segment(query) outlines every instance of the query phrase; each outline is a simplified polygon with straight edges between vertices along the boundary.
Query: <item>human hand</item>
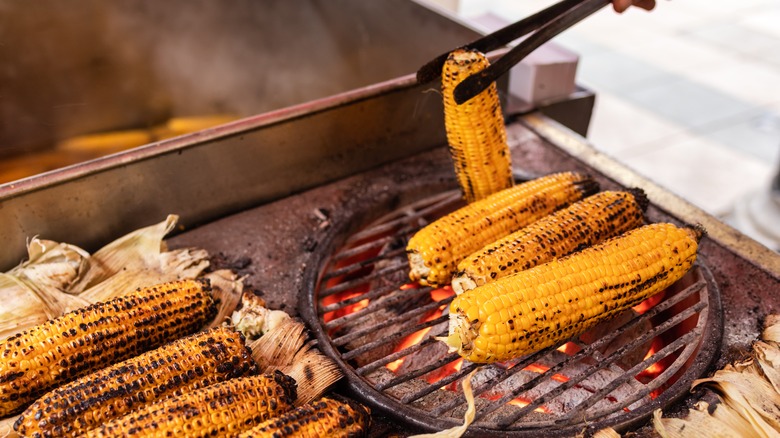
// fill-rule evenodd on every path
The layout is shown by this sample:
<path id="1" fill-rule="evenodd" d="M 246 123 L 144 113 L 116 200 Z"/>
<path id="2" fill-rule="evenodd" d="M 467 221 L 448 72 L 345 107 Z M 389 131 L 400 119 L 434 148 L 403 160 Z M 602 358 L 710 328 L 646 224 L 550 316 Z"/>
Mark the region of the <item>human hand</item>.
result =
<path id="1" fill-rule="evenodd" d="M 649 11 L 653 9 L 656 3 L 655 0 L 612 0 L 613 6 L 616 12 L 621 13 L 633 5 Z"/>

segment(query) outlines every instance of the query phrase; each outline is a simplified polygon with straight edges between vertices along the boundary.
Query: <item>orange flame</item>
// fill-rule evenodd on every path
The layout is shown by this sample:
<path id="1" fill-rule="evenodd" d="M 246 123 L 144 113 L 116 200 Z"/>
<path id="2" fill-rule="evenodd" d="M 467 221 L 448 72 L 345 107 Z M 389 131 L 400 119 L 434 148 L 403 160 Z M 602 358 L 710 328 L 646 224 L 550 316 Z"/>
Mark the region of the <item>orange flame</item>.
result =
<path id="1" fill-rule="evenodd" d="M 409 335 L 400 342 L 396 347 L 393 352 L 398 352 L 417 344 L 423 341 L 432 328 L 433 327 L 427 327 Z M 442 306 L 424 316 L 420 322 L 421 323 L 427 322 L 435 319 L 441 316 L 443 312 L 443 306 Z M 404 361 L 404 357 L 397 360 L 386 364 L 386 368 L 394 372 L 399 368 Z"/>
<path id="2" fill-rule="evenodd" d="M 323 321 L 326 323 L 333 320 L 359 311 L 367 307 L 369 303 L 369 299 L 364 299 L 336 310 L 323 314 Z M 321 305 L 326 306 L 342 302 L 361 295 L 365 291 L 357 290 L 351 290 L 324 297 Z"/>
<path id="3" fill-rule="evenodd" d="M 513 405 L 519 407 L 524 407 L 530 404 L 532 400 L 525 398 L 521 397 L 517 397 L 517 398 L 510 400 L 507 404 Z M 550 410 L 544 406 L 541 406 L 534 409 L 535 412 L 546 413 L 550 413 Z"/>
<path id="4" fill-rule="evenodd" d="M 572 342 L 567 342 L 567 343 L 559 347 L 557 350 L 561 352 L 570 356 L 572 356 L 582 350 L 581 349 L 581 348 L 574 343 Z"/>
<path id="5" fill-rule="evenodd" d="M 674 359 L 674 356 L 668 356 L 652 364 L 647 368 L 639 373 L 636 377 L 636 379 L 646 384 L 655 379 L 663 373 Z M 655 338 L 645 356 L 644 360 L 648 359 L 663 347 L 664 341 L 658 338 Z M 663 386 L 650 393 L 650 398 L 655 399 L 665 389 Z"/>
<path id="6" fill-rule="evenodd" d="M 532 364 L 522 369 L 528 371 L 535 372 L 541 374 L 546 372 L 551 368 L 540 364 Z M 570 379 L 564 375 L 555 373 L 557 374 L 553 374 L 551 378 L 559 382 L 566 382 Z"/>
<path id="7" fill-rule="evenodd" d="M 664 299 L 666 295 L 666 290 L 665 290 L 648 298 L 632 308 L 636 312 L 641 315 L 648 311 Z"/>
<path id="8" fill-rule="evenodd" d="M 450 297 L 456 295 L 451 287 L 452 286 L 446 286 L 432 290 L 430 294 L 432 299 L 437 302 L 439 302 Z"/>

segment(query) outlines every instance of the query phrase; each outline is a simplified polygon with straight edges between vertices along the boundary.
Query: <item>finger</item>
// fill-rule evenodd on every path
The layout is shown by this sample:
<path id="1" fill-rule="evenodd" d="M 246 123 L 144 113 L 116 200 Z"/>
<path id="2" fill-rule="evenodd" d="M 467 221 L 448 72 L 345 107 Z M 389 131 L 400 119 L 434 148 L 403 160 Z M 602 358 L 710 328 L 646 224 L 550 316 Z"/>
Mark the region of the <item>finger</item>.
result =
<path id="1" fill-rule="evenodd" d="M 649 11 L 655 8 L 656 2 L 655 0 L 634 0 L 633 5 L 646 10 Z"/>
<path id="2" fill-rule="evenodd" d="M 616 12 L 621 13 L 625 11 L 631 4 L 633 0 L 614 0 L 613 3 L 613 7 Z"/>

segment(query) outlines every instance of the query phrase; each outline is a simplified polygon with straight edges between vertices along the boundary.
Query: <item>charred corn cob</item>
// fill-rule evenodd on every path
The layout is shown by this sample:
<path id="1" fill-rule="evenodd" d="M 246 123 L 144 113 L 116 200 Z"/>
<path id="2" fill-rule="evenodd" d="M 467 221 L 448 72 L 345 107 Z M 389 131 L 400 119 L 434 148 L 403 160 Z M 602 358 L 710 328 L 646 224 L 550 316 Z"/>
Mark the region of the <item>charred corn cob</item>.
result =
<path id="1" fill-rule="evenodd" d="M 215 314 L 216 308 L 207 283 L 194 280 L 184 280 L 141 289 L 132 294 L 88 306 L 68 313 L 13 336 L 0 343 L 0 417 L 18 412 L 49 390 L 90 372 L 134 356 L 199 329 Z"/>
<path id="2" fill-rule="evenodd" d="M 273 438 L 295 437 L 308 438 L 328 437 L 337 438 L 352 438 L 366 435 L 369 427 L 370 415 L 367 408 L 354 402 L 343 401 L 327 398 L 323 398 L 309 404 L 298 407 L 278 417 L 270 419 L 239 435 L 240 438 L 262 437 Z"/>
<path id="3" fill-rule="evenodd" d="M 196 389 L 233 378 L 257 373 L 257 367 L 240 333 L 228 327 L 220 327 L 186 337 L 122 362 L 95 372 L 55 389 L 41 397 L 26 409 L 14 424 L 14 428 L 20 435 L 28 437 L 56 437 L 75 436 L 121 415 L 167 396 L 178 396 Z"/>
<path id="4" fill-rule="evenodd" d="M 460 105 L 455 102 L 453 92 L 456 86 L 471 74 L 484 70 L 490 64 L 482 52 L 460 49 L 451 53 L 443 66 L 442 77 L 442 89 L 447 139 L 457 178 L 467 203 L 474 202 L 513 185 L 511 166 L 511 158 L 507 142 L 506 130 L 495 83 L 472 99 Z"/>
<path id="5" fill-rule="evenodd" d="M 564 172 L 539 178 L 502 191 L 469 205 L 439 219 L 420 230 L 410 239 L 406 249 L 410 265 L 410 279 L 425 285 L 439 286 L 449 283 L 461 260 L 490 243 L 528 225 L 554 211 L 598 191 L 598 185 L 591 177 L 571 172 Z"/>
<path id="6" fill-rule="evenodd" d="M 581 333 L 600 322 L 638 303 L 671 285 L 685 274 L 695 262 L 698 242 L 703 232 L 700 228 L 679 228 L 673 224 L 659 223 L 641 227 L 574 254 L 498 280 L 466 292 L 456 297 L 450 305 L 449 335 L 446 339 L 447 344 L 469 361 L 483 363 L 508 360 L 554 345 Z"/>
<path id="7" fill-rule="evenodd" d="M 161 437 L 165 436 L 186 437 L 219 436 L 233 436 L 270 418 L 278 416 L 292 408 L 296 395 L 296 383 L 292 378 L 277 371 L 275 373 L 248 377 L 241 377 L 222 382 L 175 397 L 166 398 L 108 422 L 85 433 L 85 437 L 136 436 Z"/>
<path id="8" fill-rule="evenodd" d="M 639 189 L 633 189 L 629 192 L 607 191 L 595 194 L 541 219 L 528 226 L 484 247 L 480 250 L 470 255 L 458 264 L 458 273 L 452 281 L 453 290 L 458 294 L 495 280 L 533 267 L 615 236 L 642 225 L 643 221 L 643 212 L 648 202 L 644 192 Z"/>

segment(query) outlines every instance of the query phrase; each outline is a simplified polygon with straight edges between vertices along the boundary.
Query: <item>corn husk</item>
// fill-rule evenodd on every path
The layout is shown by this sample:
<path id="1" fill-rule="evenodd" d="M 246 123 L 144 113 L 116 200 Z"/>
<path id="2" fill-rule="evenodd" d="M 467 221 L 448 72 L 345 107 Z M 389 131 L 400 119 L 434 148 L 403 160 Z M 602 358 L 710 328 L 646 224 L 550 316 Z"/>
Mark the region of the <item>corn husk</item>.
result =
<path id="1" fill-rule="evenodd" d="M 278 370 L 294 378 L 297 382 L 298 394 L 295 405 L 299 406 L 319 398 L 325 393 L 330 386 L 342 377 L 342 373 L 334 361 L 320 352 L 310 343 L 306 343 L 307 335 L 305 327 L 301 322 L 288 318 L 271 328 L 261 337 L 248 344 L 254 358 L 259 367 L 260 371 L 266 373 Z"/>
<path id="2" fill-rule="evenodd" d="M 243 293 L 243 278 L 239 278 L 237 274 L 227 269 L 223 269 L 206 274 L 202 276 L 210 281 L 212 292 L 214 299 L 218 301 L 218 308 L 217 315 L 208 326 L 209 329 L 223 324 L 228 321 L 231 314 L 239 303 Z"/>
<path id="3" fill-rule="evenodd" d="M 0 273 L 0 340 L 75 309 L 99 301 L 104 301 L 133 291 L 141 287 L 181 279 L 198 277 L 208 266 L 208 253 L 204 250 L 191 248 L 168 251 L 163 237 L 172 230 L 179 218 L 171 214 L 163 222 L 131 232 L 107 245 L 92 255 L 73 245 L 35 238 L 28 243 L 28 259 L 6 273 Z M 230 291 L 221 302 L 225 305 L 235 304 L 240 296 L 242 288 L 240 282 L 229 287 L 225 286 L 237 280 L 225 277 L 221 284 Z"/>
<path id="4" fill-rule="evenodd" d="M 99 250 L 89 258 L 89 271 L 68 291 L 78 294 L 88 301 L 93 302 L 102 301 L 131 292 L 140 287 L 186 278 L 194 278 L 201 274 L 208 266 L 208 254 L 205 250 L 192 248 L 169 251 L 163 238 L 173 229 L 179 219 L 177 215 L 169 215 L 165 221 L 130 233 L 112 242 Z"/>
<path id="5" fill-rule="evenodd" d="M 471 380 L 477 370 L 471 371 L 467 377 L 462 380 L 462 389 L 467 402 L 467 409 L 464 415 L 464 421 L 461 425 L 452 427 L 452 428 L 429 434 L 422 434 L 410 436 L 409 438 L 459 438 L 465 433 L 467 429 L 474 421 L 476 412 L 476 406 L 471 384 Z"/>
<path id="6" fill-rule="evenodd" d="M 20 436 L 15 432 L 13 428 L 13 424 L 19 416 L 13 416 L 0 420 L 0 438 L 15 438 Z"/>
<path id="7" fill-rule="evenodd" d="M 767 342 L 771 342 L 773 343 L 780 344 L 780 315 L 769 315 L 765 320 L 765 327 L 761 335 L 761 339 Z"/>
<path id="8" fill-rule="evenodd" d="M 231 308 L 236 309 L 231 315 L 230 320 L 230 324 L 243 334 L 248 340 L 252 341 L 260 337 L 277 326 L 285 323 L 290 317 L 286 312 L 268 309 L 264 300 L 250 291 L 246 291 L 241 297 L 239 307 L 234 306 Z"/>
<path id="9" fill-rule="evenodd" d="M 593 433 L 592 438 L 620 438 L 620 434 L 618 432 L 611 428 L 605 428 L 598 431 L 594 434 Z"/>
<path id="10" fill-rule="evenodd" d="M 63 293 L 86 269 L 88 253 L 75 246 L 34 238 L 27 245 L 29 259 L 6 273 L 0 273 L 0 339 L 4 339 L 18 332 L 74 309 L 89 304 L 82 298 Z"/>
<path id="11" fill-rule="evenodd" d="M 752 426 L 740 416 L 735 414 L 732 410 L 717 406 L 713 414 L 708 413 L 709 404 L 701 402 L 691 409 L 686 419 L 668 418 L 662 418 L 661 410 L 656 410 L 654 414 L 653 423 L 656 430 L 662 438 L 682 438 L 721 437 L 736 438 L 752 436 Z"/>
<path id="12" fill-rule="evenodd" d="M 766 318 L 766 327 L 762 334 L 763 340 L 755 341 L 750 357 L 726 366 L 711 377 L 700 379 L 694 382 L 693 386 L 705 385 L 713 389 L 717 394 L 720 402 L 713 408 L 704 403 L 700 403 L 683 419 L 663 418 L 660 409 L 654 413 L 654 428 L 663 437 L 677 438 L 690 437 L 746 437 L 780 437 L 780 342 L 780 318 L 775 315 Z"/>

